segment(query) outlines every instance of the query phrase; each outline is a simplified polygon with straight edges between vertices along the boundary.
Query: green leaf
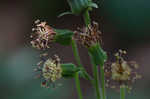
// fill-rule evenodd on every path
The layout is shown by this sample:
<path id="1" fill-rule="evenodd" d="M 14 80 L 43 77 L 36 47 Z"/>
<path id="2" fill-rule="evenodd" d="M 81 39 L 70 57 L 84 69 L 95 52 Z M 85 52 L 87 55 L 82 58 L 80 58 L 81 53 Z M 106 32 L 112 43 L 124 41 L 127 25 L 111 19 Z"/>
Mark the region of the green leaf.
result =
<path id="1" fill-rule="evenodd" d="M 90 54 L 95 64 L 98 66 L 98 65 L 103 66 L 105 61 L 107 60 L 107 56 L 106 52 L 102 49 L 98 43 L 94 45 L 89 48 L 88 49 L 89 54 Z"/>
<path id="2" fill-rule="evenodd" d="M 75 73 L 79 71 L 79 70 L 74 64 L 70 63 L 66 64 L 61 64 L 62 70 L 63 70 L 62 75 L 64 78 L 70 78 L 74 77 Z"/>
<path id="3" fill-rule="evenodd" d="M 55 39 L 54 37 L 54 42 L 64 45 L 70 45 L 72 40 L 73 32 L 69 30 L 61 29 L 55 29 L 54 31 L 56 32 Z"/>

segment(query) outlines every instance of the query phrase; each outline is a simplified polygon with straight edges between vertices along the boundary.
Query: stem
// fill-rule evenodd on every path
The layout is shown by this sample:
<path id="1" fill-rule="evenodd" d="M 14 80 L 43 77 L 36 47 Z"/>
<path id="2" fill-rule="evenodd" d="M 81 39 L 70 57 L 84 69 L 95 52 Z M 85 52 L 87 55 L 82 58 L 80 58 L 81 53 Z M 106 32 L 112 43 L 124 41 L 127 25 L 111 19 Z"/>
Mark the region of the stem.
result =
<path id="1" fill-rule="evenodd" d="M 79 98 L 79 99 L 83 99 L 82 92 L 81 93 L 80 82 L 78 72 L 75 74 L 75 80 L 77 91 Z"/>
<path id="2" fill-rule="evenodd" d="M 72 41 L 72 45 L 71 43 L 73 51 L 75 59 L 79 67 L 83 67 L 80 60 L 80 56 L 79 55 L 77 46 L 75 41 L 73 39 Z"/>
<path id="3" fill-rule="evenodd" d="M 94 63 L 92 58 L 90 54 L 89 54 L 91 58 L 91 60 L 93 67 L 93 72 L 95 84 L 94 84 L 96 89 L 97 99 L 101 99 L 99 87 L 99 83 L 98 70 L 98 66 Z"/>
<path id="4" fill-rule="evenodd" d="M 96 89 L 97 99 L 101 99 L 101 97 L 99 87 L 99 81 L 98 72 L 98 68 L 95 63 L 94 63 L 92 58 L 90 54 L 89 54 L 91 58 L 93 66 L 94 80 L 94 85 Z M 86 25 L 87 28 L 90 23 L 91 25 L 91 21 L 90 16 L 88 11 L 87 9 L 83 15 L 84 21 Z"/>
<path id="5" fill-rule="evenodd" d="M 84 21 L 86 25 L 87 28 L 88 26 L 91 22 L 90 16 L 88 11 L 87 9 L 83 15 Z"/>
<path id="6" fill-rule="evenodd" d="M 106 99 L 106 95 L 105 84 L 105 76 L 104 71 L 104 67 L 103 65 L 100 69 L 101 76 L 100 74 L 101 78 L 102 93 L 103 99 Z"/>
<path id="7" fill-rule="evenodd" d="M 77 48 L 77 46 L 74 40 L 72 40 L 72 45 L 71 43 L 73 51 L 74 55 L 74 56 L 79 67 L 83 67 L 82 66 L 79 55 Z M 80 81 L 78 73 L 76 73 L 75 76 L 75 81 L 78 94 L 79 98 L 79 99 L 83 99 L 81 90 L 80 85 Z"/>
<path id="8" fill-rule="evenodd" d="M 125 99 L 125 95 L 126 89 L 124 85 L 123 85 L 121 86 L 120 87 L 120 99 Z"/>
<path id="9" fill-rule="evenodd" d="M 76 61 L 78 66 L 80 67 L 85 76 L 86 76 L 87 80 L 91 81 L 92 85 L 93 83 L 94 85 L 92 77 L 88 74 L 84 68 L 81 63 L 80 58 L 78 51 L 77 45 L 75 41 L 76 40 L 72 40 L 72 43 L 71 43 L 74 55 Z M 80 85 L 80 81 L 78 73 L 76 73 L 75 76 L 75 81 L 78 94 L 79 98 L 79 99 L 83 99 L 81 90 Z"/>
<path id="10" fill-rule="evenodd" d="M 97 99 L 101 99 L 100 94 L 99 86 L 98 73 L 98 69 L 96 65 L 92 66 L 94 67 L 94 74 L 95 86 L 97 95 Z"/>
<path id="11" fill-rule="evenodd" d="M 92 84 L 94 84 L 92 77 L 87 73 L 85 69 L 81 63 L 80 58 L 78 51 L 77 45 L 75 41 L 76 40 L 72 40 L 72 45 L 71 43 L 73 51 L 75 59 L 77 63 L 77 64 L 80 68 L 84 74 L 87 80 L 91 81 Z"/>

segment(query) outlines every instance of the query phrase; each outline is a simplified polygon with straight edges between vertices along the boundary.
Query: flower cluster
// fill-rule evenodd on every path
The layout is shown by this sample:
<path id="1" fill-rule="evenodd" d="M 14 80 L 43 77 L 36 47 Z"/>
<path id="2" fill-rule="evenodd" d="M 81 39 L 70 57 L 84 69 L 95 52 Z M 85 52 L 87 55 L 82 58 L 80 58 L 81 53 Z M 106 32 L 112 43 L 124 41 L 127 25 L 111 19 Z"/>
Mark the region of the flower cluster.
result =
<path id="1" fill-rule="evenodd" d="M 88 48 L 93 45 L 99 42 L 100 40 L 101 42 L 101 34 L 102 34 L 100 30 L 99 31 L 99 27 L 98 23 L 94 22 L 92 23 L 94 24 L 87 26 L 89 27 L 82 29 L 78 29 L 81 31 L 75 31 L 75 34 L 74 39 L 75 39 L 83 45 Z"/>
<path id="2" fill-rule="evenodd" d="M 140 76 L 136 71 L 137 68 L 138 70 L 138 65 L 137 63 L 133 61 L 129 61 L 129 62 L 124 59 L 123 56 L 124 54 L 125 56 L 126 52 L 127 51 L 119 50 L 119 52 L 115 54 L 116 59 L 117 60 L 110 65 L 106 66 L 105 67 L 106 86 L 108 87 L 115 88 L 120 88 L 121 86 L 125 86 L 129 89 L 131 89 L 131 84 L 135 82 L 135 80 L 139 79 L 141 78 L 141 74 Z"/>
<path id="3" fill-rule="evenodd" d="M 53 28 L 46 24 L 48 23 L 44 22 L 40 22 L 40 20 L 36 20 L 38 21 L 35 21 L 35 27 L 32 29 L 33 33 L 32 32 L 31 37 L 33 40 L 32 39 L 31 43 L 34 48 L 40 49 L 44 49 L 49 48 L 48 44 L 52 42 L 54 39 L 54 37 L 56 34 L 53 29 Z"/>
<path id="4" fill-rule="evenodd" d="M 42 61 L 37 64 L 39 66 L 36 68 L 37 69 L 35 70 L 40 72 L 39 76 L 42 80 L 42 86 L 45 87 L 49 87 L 49 84 L 54 82 L 62 77 L 62 70 L 60 62 L 60 58 L 56 55 L 53 56 L 55 57 L 47 59 L 44 63 L 44 61 Z"/>

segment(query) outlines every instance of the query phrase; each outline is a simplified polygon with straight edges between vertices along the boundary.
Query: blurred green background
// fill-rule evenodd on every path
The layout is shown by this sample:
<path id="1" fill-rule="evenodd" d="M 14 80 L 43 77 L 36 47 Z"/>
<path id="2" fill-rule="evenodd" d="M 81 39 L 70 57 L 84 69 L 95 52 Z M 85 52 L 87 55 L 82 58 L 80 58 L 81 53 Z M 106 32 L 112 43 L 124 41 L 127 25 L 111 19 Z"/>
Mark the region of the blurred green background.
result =
<path id="1" fill-rule="evenodd" d="M 77 17 L 69 15 L 65 16 L 61 18 L 56 18 L 59 14 L 70 9 L 66 1 L 67 0 L 5 0 L 1 0 L 0 3 L 0 99 L 77 99 L 76 89 L 74 86 L 74 80 L 72 79 L 58 81 L 62 84 L 62 86 L 50 89 L 41 88 L 39 79 L 34 79 L 36 74 L 33 71 L 35 65 L 39 60 L 39 53 L 43 53 L 32 48 L 29 43 L 30 39 L 29 37 L 31 32 L 32 27 L 32 23 L 37 19 L 45 20 L 54 27 L 61 28 L 65 28 L 74 29 L 83 25 L 83 21 L 82 17 Z M 128 58 L 137 61 L 140 65 L 139 73 L 142 74 L 143 78 L 134 84 L 132 92 L 128 95 L 127 99 L 150 99 L 150 93 L 149 95 L 150 87 L 150 60 L 150 30 L 149 26 L 150 20 L 150 1 L 146 0 L 103 0 L 93 0 L 98 3 L 100 7 L 99 9 L 95 9 L 91 14 L 92 20 L 99 22 L 101 31 L 103 31 L 103 45 L 105 50 L 108 51 L 108 55 L 111 57 L 114 52 L 121 48 L 128 50 Z M 75 63 L 72 53 L 71 48 L 58 45 L 54 45 L 52 49 L 50 49 L 49 54 L 51 55 L 55 53 L 61 56 L 63 62 L 69 62 L 71 61 Z M 96 99 L 94 90 L 91 86 L 90 83 L 85 80 L 81 79 L 82 87 L 84 94 L 85 99 Z M 80 54 L 82 58 L 82 61 L 89 73 L 91 73 L 91 68 L 89 62 L 88 64 L 89 59 L 87 56 L 87 51 L 79 45 L 80 50 Z M 108 99 L 119 99 L 119 93 L 111 89 L 107 89 L 108 91 Z"/>

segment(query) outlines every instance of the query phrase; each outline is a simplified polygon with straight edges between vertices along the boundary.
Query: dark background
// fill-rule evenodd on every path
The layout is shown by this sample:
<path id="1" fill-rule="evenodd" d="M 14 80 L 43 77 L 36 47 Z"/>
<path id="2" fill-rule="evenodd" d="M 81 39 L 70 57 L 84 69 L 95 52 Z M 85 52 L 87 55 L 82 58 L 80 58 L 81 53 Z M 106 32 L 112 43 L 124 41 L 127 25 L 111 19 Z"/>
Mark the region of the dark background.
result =
<path id="1" fill-rule="evenodd" d="M 40 19 L 48 22 L 52 26 L 56 28 L 67 28 L 73 30 L 77 27 L 81 27 L 83 24 L 83 20 L 81 16 L 79 17 L 68 15 L 61 18 L 56 18 L 62 12 L 70 10 L 66 0 L 5 0 L 1 0 L 0 3 L 0 99 L 77 99 L 77 94 L 74 85 L 73 79 L 66 80 L 62 80 L 57 83 L 62 83 L 62 86 L 50 89 L 41 88 L 39 79 L 34 79 L 35 75 L 33 71 L 35 65 L 39 60 L 39 54 L 43 52 L 33 49 L 29 43 L 30 39 L 29 37 L 31 32 L 33 22 L 37 19 Z M 127 99 L 150 99 L 149 90 L 150 92 L 150 80 L 149 76 L 150 62 L 150 29 L 149 25 L 150 21 L 150 1 L 146 0 L 104 0 L 104 2 L 101 0 L 97 1 L 100 7 L 99 9 L 94 9 L 91 13 L 92 20 L 99 22 L 101 31 L 103 31 L 103 47 L 108 53 L 109 57 L 119 49 L 124 49 L 128 51 L 128 59 L 134 60 L 138 62 L 140 66 L 139 72 L 144 77 L 133 85 L 133 91 L 128 95 Z M 49 50 L 49 54 L 52 55 L 56 53 L 61 56 L 62 62 L 75 62 L 72 54 L 71 47 L 61 46 L 56 44 Z M 95 99 L 95 90 L 91 87 L 90 83 L 82 79 L 81 81 L 85 99 Z M 79 46 L 83 64 L 84 64 L 87 70 L 91 73 L 90 63 L 88 63 L 89 59 L 87 56 L 87 50 Z M 108 89 L 108 99 L 119 99 L 119 93 L 111 89 Z"/>

